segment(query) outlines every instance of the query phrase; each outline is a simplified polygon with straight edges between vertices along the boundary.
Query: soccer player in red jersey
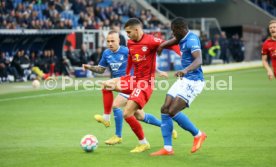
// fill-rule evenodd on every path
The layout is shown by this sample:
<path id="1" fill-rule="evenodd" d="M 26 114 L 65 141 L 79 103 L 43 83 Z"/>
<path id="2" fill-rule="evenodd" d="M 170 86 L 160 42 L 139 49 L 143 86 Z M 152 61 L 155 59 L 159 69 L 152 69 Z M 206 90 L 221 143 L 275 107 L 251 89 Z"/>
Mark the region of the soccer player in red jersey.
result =
<path id="1" fill-rule="evenodd" d="M 163 41 L 163 40 L 147 34 L 144 34 L 142 27 L 142 23 L 136 18 L 130 18 L 126 23 L 124 27 L 127 34 L 130 39 L 128 41 L 129 54 L 128 59 L 128 63 L 126 71 L 126 76 L 116 78 L 103 82 L 103 88 L 118 91 L 130 95 L 126 104 L 123 115 L 125 120 L 129 125 L 139 140 L 139 145 L 129 152 L 135 153 L 142 152 L 150 149 L 149 143 L 146 139 L 141 125 L 134 116 L 138 109 L 142 109 L 149 100 L 153 90 L 154 86 L 154 81 L 156 65 L 156 52 L 159 46 Z M 179 54 L 180 54 L 179 46 L 175 45 L 170 48 L 174 50 Z M 132 76 L 129 75 L 131 69 L 133 65 L 134 71 L 134 75 Z"/>
<path id="2" fill-rule="evenodd" d="M 271 80 L 276 77 L 276 20 L 271 20 L 269 23 L 269 30 L 271 37 L 266 40 L 263 44 L 262 49 L 262 61 L 263 65 L 267 72 L 268 78 Z M 272 70 L 268 63 L 268 61 L 267 59 L 269 55 L 272 64 L 273 72 Z"/>

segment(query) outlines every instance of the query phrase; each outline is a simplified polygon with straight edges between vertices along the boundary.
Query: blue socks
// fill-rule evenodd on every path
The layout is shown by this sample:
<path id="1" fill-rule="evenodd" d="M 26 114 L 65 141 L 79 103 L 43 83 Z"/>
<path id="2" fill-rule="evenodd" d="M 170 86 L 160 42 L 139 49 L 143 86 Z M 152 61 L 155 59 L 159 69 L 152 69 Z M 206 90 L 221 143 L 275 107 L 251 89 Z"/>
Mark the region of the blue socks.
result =
<path id="1" fill-rule="evenodd" d="M 194 136 L 196 136 L 198 134 L 199 130 L 199 128 L 198 130 L 195 126 L 184 113 L 180 112 L 172 118 L 173 120 L 177 122 L 179 126 L 188 131 Z"/>
<path id="2" fill-rule="evenodd" d="M 167 114 L 161 114 L 162 123 L 161 126 L 161 130 L 164 142 L 164 146 L 172 146 L 172 139 L 173 123 L 172 118 Z"/>
<path id="3" fill-rule="evenodd" d="M 150 124 L 160 127 L 161 125 L 161 121 L 151 114 L 145 113 L 145 116 L 143 122 L 148 123 L 146 124 Z"/>
<path id="4" fill-rule="evenodd" d="M 123 121 L 123 113 L 121 109 L 119 108 L 113 108 L 114 117 L 115 121 L 115 127 L 116 131 L 115 133 L 118 137 L 122 137 L 122 133 Z"/>

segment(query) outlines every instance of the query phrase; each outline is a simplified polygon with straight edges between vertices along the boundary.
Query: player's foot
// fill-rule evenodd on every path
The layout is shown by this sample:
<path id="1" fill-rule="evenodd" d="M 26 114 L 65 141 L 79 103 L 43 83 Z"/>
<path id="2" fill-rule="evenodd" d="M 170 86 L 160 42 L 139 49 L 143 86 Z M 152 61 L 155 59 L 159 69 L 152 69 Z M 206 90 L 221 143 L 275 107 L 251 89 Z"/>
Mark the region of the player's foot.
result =
<path id="1" fill-rule="evenodd" d="M 109 127 L 111 123 L 109 122 L 111 121 L 108 121 L 104 120 L 103 116 L 101 115 L 97 115 L 99 114 L 95 115 L 94 117 L 96 121 L 105 125 L 105 127 Z"/>
<path id="2" fill-rule="evenodd" d="M 177 139 L 178 135 L 177 131 L 175 129 L 172 131 L 172 135 L 173 139 Z"/>
<path id="3" fill-rule="evenodd" d="M 202 136 L 196 137 L 194 139 L 193 146 L 191 152 L 191 153 L 195 153 L 201 146 L 204 141 L 207 137 L 205 133 L 203 131 L 201 135 Z"/>
<path id="4" fill-rule="evenodd" d="M 150 144 L 148 143 L 146 144 L 141 144 L 137 146 L 132 150 L 129 152 L 134 153 L 138 153 L 143 152 L 150 149 Z"/>
<path id="5" fill-rule="evenodd" d="M 122 142 L 122 138 L 121 138 L 116 135 L 115 135 L 109 139 L 105 141 L 105 144 L 112 145 L 118 144 Z"/>
<path id="6" fill-rule="evenodd" d="M 161 156 L 170 155 L 174 155 L 174 150 L 170 151 L 167 151 L 167 150 L 163 148 L 161 149 L 160 150 L 150 154 L 150 156 Z"/>

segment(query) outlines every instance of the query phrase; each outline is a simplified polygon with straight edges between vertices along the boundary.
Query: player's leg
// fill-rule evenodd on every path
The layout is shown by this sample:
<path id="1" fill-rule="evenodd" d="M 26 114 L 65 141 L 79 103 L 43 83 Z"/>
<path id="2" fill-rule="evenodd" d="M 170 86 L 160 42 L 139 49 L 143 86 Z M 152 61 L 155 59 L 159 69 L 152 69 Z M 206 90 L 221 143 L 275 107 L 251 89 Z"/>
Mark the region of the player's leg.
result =
<path id="1" fill-rule="evenodd" d="M 161 120 L 157 119 L 154 115 L 147 113 L 146 114 L 142 108 L 141 110 L 137 110 L 134 115 L 135 115 L 136 119 L 140 121 L 142 121 L 148 124 L 154 125 L 160 127 L 161 125 Z"/>
<path id="2" fill-rule="evenodd" d="M 120 109 L 126 105 L 127 99 L 126 95 L 125 95 L 121 93 L 114 99 L 113 104 L 113 109 L 115 124 L 115 135 L 109 139 L 104 142 L 107 144 L 112 145 L 117 144 L 122 142 L 122 136 L 123 118 L 123 111 Z"/>
<path id="3" fill-rule="evenodd" d="M 139 110 L 137 110 L 134 115 L 135 115 L 136 119 L 140 121 L 144 122 L 148 124 L 154 125 L 160 127 L 161 127 L 161 120 L 160 120 L 153 115 L 148 113 L 145 113 L 143 109 Z M 175 129 L 172 131 L 172 135 L 173 139 L 177 139 L 178 135 L 176 130 Z"/>
<path id="4" fill-rule="evenodd" d="M 192 153 L 197 151 L 201 146 L 203 142 L 206 138 L 206 134 L 205 133 L 200 131 L 181 110 L 185 109 L 185 108 L 190 106 L 192 102 L 195 98 L 202 90 L 204 86 L 204 82 L 200 81 L 191 81 L 186 79 L 182 79 L 180 84 L 183 89 L 179 89 L 177 94 L 173 101 L 172 102 L 169 108 L 169 114 L 172 118 L 173 120 L 177 122 L 180 127 L 189 132 L 194 136 L 194 143 L 191 151 Z"/>
<path id="5" fill-rule="evenodd" d="M 133 132 L 134 132 L 138 139 L 140 145 L 136 147 L 132 150 L 131 151 L 132 153 L 136 153 L 145 151 L 151 148 L 148 142 L 144 136 L 144 133 L 141 125 L 137 119 L 135 118 L 134 114 L 140 107 L 136 102 L 132 100 L 128 100 L 128 101 L 125 107 L 124 112 L 124 118 L 131 128 Z"/>
<path id="6" fill-rule="evenodd" d="M 104 124 L 106 128 L 110 126 L 110 118 L 113 101 L 113 95 L 112 91 L 114 90 L 118 90 L 119 89 L 118 84 L 120 82 L 120 78 L 114 78 L 109 80 L 108 80 L 101 83 L 102 89 L 103 100 L 104 108 L 104 113 L 105 114 L 101 115 L 98 114 L 93 117 L 100 123 Z"/>
<path id="7" fill-rule="evenodd" d="M 110 118 L 112 106 L 113 98 L 113 94 L 111 90 L 102 89 L 102 95 L 104 108 L 104 112 L 103 115 L 96 114 L 94 117 L 97 122 L 98 120 L 98 122 L 103 124 L 104 125 L 106 126 L 104 127 L 109 127 L 110 125 Z"/>
<path id="8" fill-rule="evenodd" d="M 190 120 L 183 112 L 179 112 L 182 110 L 187 107 L 187 105 L 186 101 L 179 97 L 176 97 L 174 101 L 172 103 L 169 110 L 169 113 L 173 120 L 177 122 L 180 127 L 189 132 L 194 136 L 194 141 L 193 146 L 191 152 L 193 153 L 197 151 L 201 146 L 203 142 L 206 138 L 206 134 L 205 133 L 200 131 Z"/>
<path id="9" fill-rule="evenodd" d="M 172 148 L 172 139 L 173 123 L 172 119 L 169 115 L 169 109 L 170 105 L 172 102 L 174 98 L 173 97 L 171 94 L 167 94 L 165 101 L 162 107 L 161 108 L 161 120 L 162 118 L 161 130 L 164 144 L 164 148 L 160 149 L 160 150 L 155 152 L 150 155 L 152 156 L 169 155 L 173 155 L 174 153 L 174 152 Z"/>

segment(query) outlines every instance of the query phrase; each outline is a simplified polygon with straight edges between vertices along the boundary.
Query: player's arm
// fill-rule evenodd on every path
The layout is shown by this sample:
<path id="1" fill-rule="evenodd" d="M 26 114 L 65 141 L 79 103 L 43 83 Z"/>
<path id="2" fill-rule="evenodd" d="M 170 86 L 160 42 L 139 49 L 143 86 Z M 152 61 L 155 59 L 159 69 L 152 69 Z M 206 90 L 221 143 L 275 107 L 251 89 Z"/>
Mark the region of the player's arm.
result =
<path id="1" fill-rule="evenodd" d="M 177 77 L 181 77 L 187 74 L 187 73 L 196 69 L 202 64 L 202 55 L 201 50 L 197 50 L 193 52 L 192 51 L 192 55 L 194 59 L 194 60 L 190 65 L 183 70 L 181 71 L 176 72 L 175 74 Z"/>
<path id="2" fill-rule="evenodd" d="M 104 73 L 104 72 L 106 68 L 102 66 L 92 66 L 87 64 L 83 64 L 82 66 L 84 70 L 89 70 L 93 72 L 101 74 Z"/>
<path id="3" fill-rule="evenodd" d="M 274 76 L 272 70 L 269 65 L 269 63 L 268 65 L 267 55 L 262 55 L 262 63 L 267 72 L 267 74 L 269 79 L 272 80 Z"/>
<path id="4" fill-rule="evenodd" d="M 179 41 L 175 38 L 171 38 L 173 39 L 170 39 L 166 41 L 161 43 L 158 48 L 157 50 L 157 54 L 160 55 L 161 55 L 163 49 L 167 48 L 173 50 L 178 54 L 180 55 L 180 49 L 178 45 Z"/>
<path id="5" fill-rule="evenodd" d="M 128 55 L 128 61 L 126 69 L 126 75 L 130 75 L 131 70 L 132 66 L 132 64 L 131 55 Z"/>

